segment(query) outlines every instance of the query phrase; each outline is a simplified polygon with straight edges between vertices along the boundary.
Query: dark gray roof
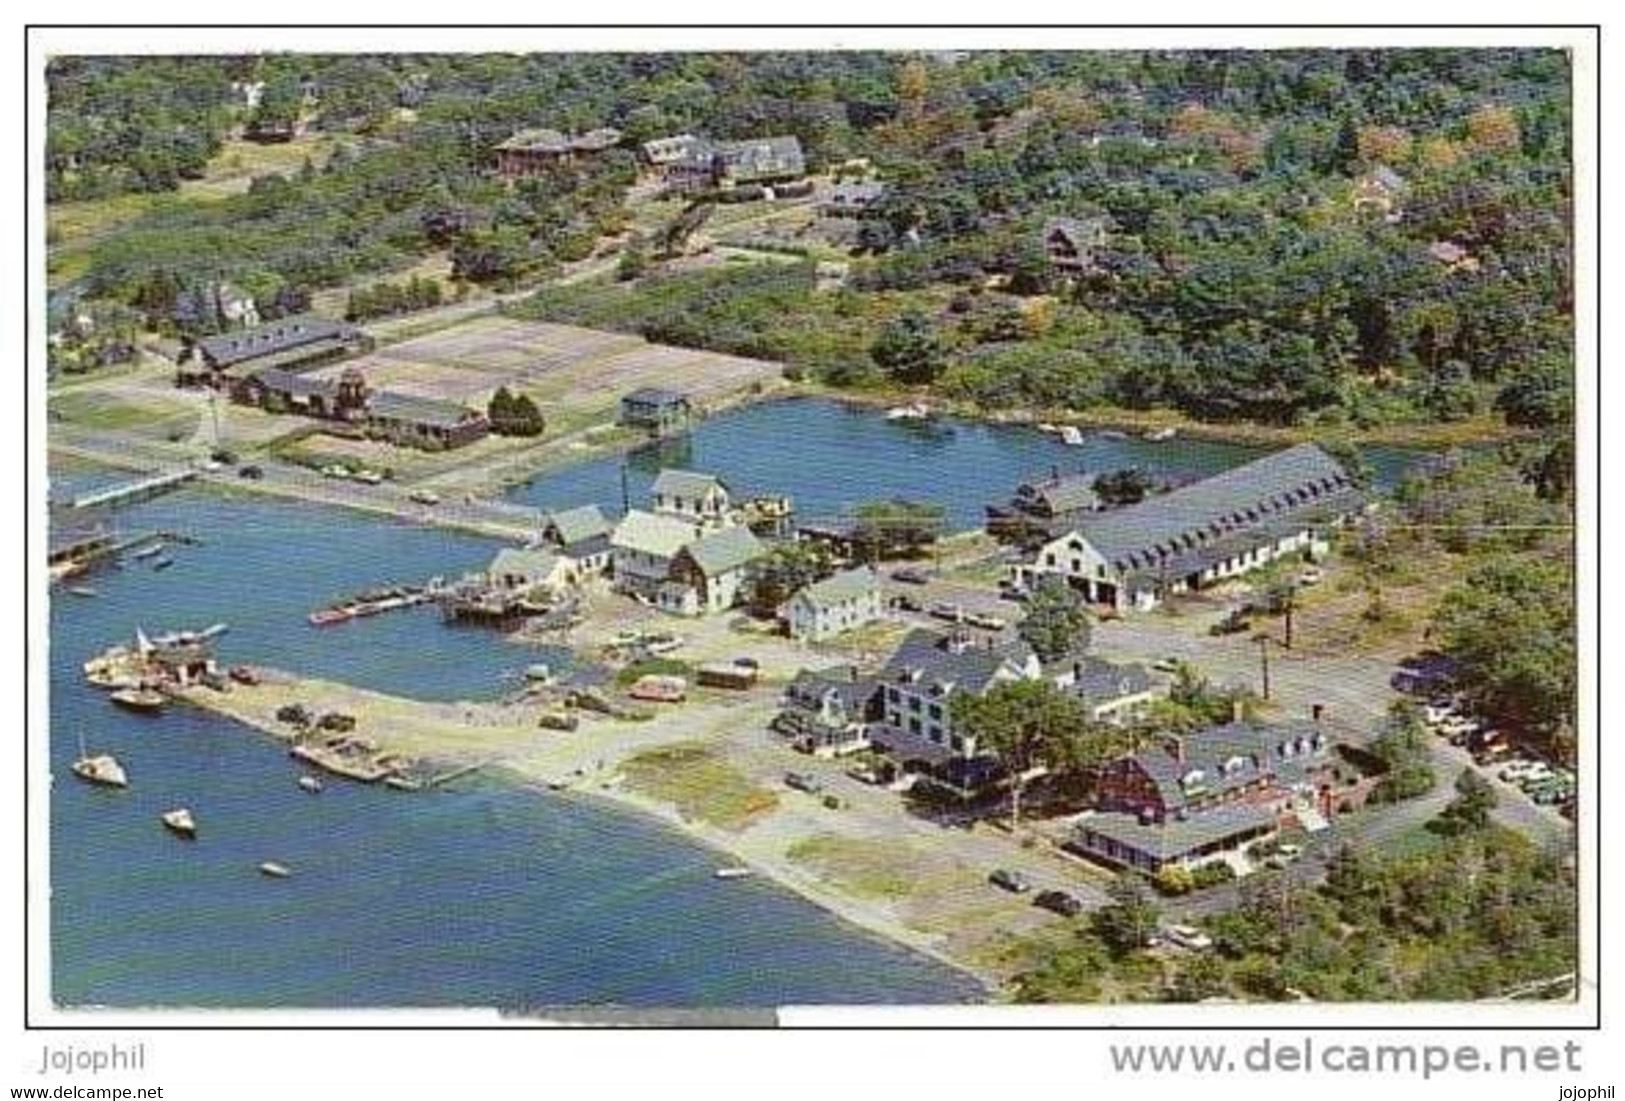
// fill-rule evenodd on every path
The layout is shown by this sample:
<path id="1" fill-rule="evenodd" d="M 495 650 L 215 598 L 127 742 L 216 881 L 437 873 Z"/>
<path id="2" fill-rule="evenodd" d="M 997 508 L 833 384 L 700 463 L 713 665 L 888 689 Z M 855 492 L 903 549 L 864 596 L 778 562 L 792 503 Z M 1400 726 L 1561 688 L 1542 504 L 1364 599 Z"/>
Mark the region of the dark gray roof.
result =
<path id="1" fill-rule="evenodd" d="M 574 559 L 581 559 L 610 553 L 613 548 L 610 534 L 607 532 L 564 544 L 560 549 L 561 554 Z"/>
<path id="2" fill-rule="evenodd" d="M 713 156 L 722 162 L 735 180 L 744 181 L 783 176 L 799 176 L 805 172 L 805 160 L 799 140 L 796 136 L 776 136 L 764 138 L 712 143 Z"/>
<path id="3" fill-rule="evenodd" d="M 859 208 L 866 207 L 875 203 L 885 194 L 886 186 L 883 182 L 871 180 L 839 182 L 832 190 L 828 201 L 833 205 L 842 207 Z"/>
<path id="4" fill-rule="evenodd" d="M 1339 463 L 1315 444 L 1305 443 L 1280 451 L 1193 484 L 1124 508 L 1088 515 L 1079 521 L 1076 531 L 1120 572 L 1156 567 L 1162 560 L 1207 546 L 1228 533 L 1252 527 L 1317 504 L 1325 496 L 1350 490 L 1351 482 Z"/>
<path id="5" fill-rule="evenodd" d="M 300 315 L 253 328 L 206 337 L 198 341 L 198 348 L 213 366 L 220 367 L 326 340 L 348 341 L 359 335 L 357 330 L 347 324 L 311 315 Z"/>
<path id="6" fill-rule="evenodd" d="M 390 391 L 380 391 L 371 395 L 368 402 L 368 412 L 373 417 L 392 421 L 446 428 L 456 427 L 479 415 L 476 411 L 455 403 L 403 394 Z"/>
<path id="7" fill-rule="evenodd" d="M 786 688 L 786 701 L 793 706 L 811 710 L 819 708 L 828 693 L 834 692 L 849 713 L 860 714 L 868 707 L 876 692 L 877 684 L 874 679 L 861 676 L 854 666 L 844 666 L 820 671 L 801 670 Z"/>
<path id="8" fill-rule="evenodd" d="M 645 387 L 633 391 L 623 396 L 622 402 L 645 405 L 666 406 L 678 404 L 687 404 L 689 400 L 687 396 L 679 392 L 668 389 L 655 387 Z"/>
<path id="9" fill-rule="evenodd" d="M 1161 861 L 1181 858 L 1207 845 L 1263 830 L 1275 824 L 1275 815 L 1268 807 L 1239 802 L 1206 811 L 1183 819 L 1170 819 L 1162 823 L 1143 823 L 1135 815 L 1120 813 L 1099 813 L 1080 820 L 1074 828 L 1080 835 L 1094 834 Z"/>
<path id="10" fill-rule="evenodd" d="M 269 390 L 297 397 L 321 396 L 328 397 L 336 394 L 338 386 L 334 380 L 314 377 L 277 368 L 263 368 L 253 372 L 251 377 Z"/>
<path id="11" fill-rule="evenodd" d="M 1026 506 L 1041 505 L 1054 514 L 1095 510 L 1099 505 L 1099 499 L 1093 487 L 1093 476 L 1085 473 L 1049 477 L 1024 483 L 1017 488 L 1016 500 Z"/>
<path id="12" fill-rule="evenodd" d="M 906 681 L 944 690 L 950 687 L 980 694 L 991 686 L 1008 663 L 1025 664 L 1032 656 L 1032 650 L 1023 641 L 989 648 L 981 643 L 960 647 L 950 646 L 950 637 L 925 628 L 916 628 L 906 636 L 887 662 L 879 677 L 888 684 Z"/>
<path id="13" fill-rule="evenodd" d="M 1069 690 L 1088 703 L 1099 705 L 1152 691 L 1153 683 L 1149 670 L 1142 664 L 1117 664 L 1094 656 L 1085 656 L 1062 663 L 1073 668 L 1074 682 Z"/>
<path id="14" fill-rule="evenodd" d="M 1290 784 L 1301 777 L 1305 763 L 1324 760 L 1330 742 L 1314 723 L 1261 724 L 1238 722 L 1208 728 L 1182 737 L 1184 760 L 1179 760 L 1164 748 L 1151 748 L 1130 756 L 1156 785 L 1165 805 L 1171 812 L 1178 812 L 1192 800 L 1218 795 L 1269 776 Z"/>

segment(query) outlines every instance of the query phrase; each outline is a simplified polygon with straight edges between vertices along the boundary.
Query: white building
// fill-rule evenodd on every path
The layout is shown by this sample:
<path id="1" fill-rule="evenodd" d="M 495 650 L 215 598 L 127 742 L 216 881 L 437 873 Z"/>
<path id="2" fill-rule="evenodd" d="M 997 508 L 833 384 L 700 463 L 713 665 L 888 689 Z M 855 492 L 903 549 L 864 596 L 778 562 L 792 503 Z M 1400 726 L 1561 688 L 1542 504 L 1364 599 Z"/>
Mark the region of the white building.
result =
<path id="1" fill-rule="evenodd" d="M 745 594 L 752 568 L 767 550 L 748 528 L 733 526 L 714 531 L 674 516 L 633 510 L 620 523 L 611 537 L 616 589 L 672 614 L 693 616 L 723 611 L 738 604 Z"/>
<path id="2" fill-rule="evenodd" d="M 652 508 L 655 513 L 675 517 L 713 528 L 723 527 L 731 522 L 731 499 L 728 487 L 719 479 L 712 475 L 677 469 L 665 469 L 660 472 L 651 489 Z"/>
<path id="3" fill-rule="evenodd" d="M 884 613 L 884 601 L 879 579 L 873 569 L 864 567 L 846 570 L 807 586 L 796 593 L 781 607 L 780 614 L 786 623 L 791 638 L 807 641 L 822 641 L 881 618 Z"/>
<path id="4" fill-rule="evenodd" d="M 561 557 L 571 560 L 582 575 L 601 575 L 609 569 L 613 555 L 611 536 L 613 526 L 597 505 L 588 505 L 549 513 L 544 517 L 537 539 L 538 545 L 550 548 Z"/>
<path id="5" fill-rule="evenodd" d="M 1190 591 L 1245 573 L 1292 553 L 1314 558 L 1326 552 L 1328 530 L 1366 509 L 1366 496 L 1337 461 L 1314 444 L 1303 444 L 1264 457 L 1205 480 L 1133 505 L 1083 517 L 1074 529 L 1044 544 L 1032 561 L 1012 567 L 1013 579 L 1022 588 L 1030 588 L 1045 576 L 1060 576 L 1090 601 L 1120 609 L 1149 609 L 1169 594 Z"/>

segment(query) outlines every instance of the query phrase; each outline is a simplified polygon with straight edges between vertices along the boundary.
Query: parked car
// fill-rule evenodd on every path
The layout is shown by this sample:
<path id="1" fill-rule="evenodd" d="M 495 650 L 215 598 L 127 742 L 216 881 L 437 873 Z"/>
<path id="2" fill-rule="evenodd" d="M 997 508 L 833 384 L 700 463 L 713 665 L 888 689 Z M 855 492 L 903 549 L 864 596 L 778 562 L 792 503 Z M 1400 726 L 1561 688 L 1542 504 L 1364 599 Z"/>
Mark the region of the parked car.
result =
<path id="1" fill-rule="evenodd" d="M 895 581 L 906 584 L 917 585 L 929 584 L 930 576 L 925 570 L 910 567 L 906 567 L 892 571 L 891 578 Z"/>
<path id="2" fill-rule="evenodd" d="M 250 464 L 242 467 L 238 470 L 238 477 L 249 480 L 259 480 L 263 478 L 263 469 L 257 465 Z"/>
<path id="3" fill-rule="evenodd" d="M 1176 673 L 1184 660 L 1177 656 L 1170 655 L 1159 659 L 1153 663 L 1152 668 L 1155 672 L 1170 673 Z"/>
<path id="4" fill-rule="evenodd" d="M 1283 869 L 1301 857 L 1303 851 L 1300 845 L 1289 843 L 1283 843 L 1278 845 L 1266 861 L 1268 867 L 1279 870 Z"/>
<path id="5" fill-rule="evenodd" d="M 421 505 L 430 506 L 438 505 L 441 499 L 438 494 L 431 490 L 419 489 L 412 492 L 409 496 L 410 500 Z"/>
<path id="6" fill-rule="evenodd" d="M 1429 701 L 1424 707 L 1423 712 L 1425 722 L 1430 725 L 1438 725 L 1456 714 L 1456 705 L 1454 701 L 1446 699 Z"/>
<path id="7" fill-rule="evenodd" d="M 820 794 L 823 790 L 823 784 L 815 777 L 809 774 L 796 772 L 787 772 L 784 777 L 785 784 L 792 789 L 801 791 L 810 794 Z"/>
<path id="8" fill-rule="evenodd" d="M 1510 762 L 1503 767 L 1498 774 L 1498 778 L 1505 782 L 1515 782 L 1529 775 L 1537 766 L 1538 762 L 1520 758 Z"/>
<path id="9" fill-rule="evenodd" d="M 1297 583 L 1302 586 L 1311 586 L 1319 584 L 1324 578 L 1323 571 L 1317 567 L 1310 566 L 1301 571 L 1297 578 Z"/>
<path id="10" fill-rule="evenodd" d="M 923 605 L 914 597 L 904 592 L 891 597 L 890 604 L 894 609 L 911 612 L 919 612 L 923 610 Z"/>
<path id="11" fill-rule="evenodd" d="M 1231 612 L 1210 627 L 1209 631 L 1210 635 L 1217 636 L 1229 635 L 1244 632 L 1250 627 L 1251 622 L 1243 610 L 1238 609 Z"/>
<path id="12" fill-rule="evenodd" d="M 1033 899 L 1034 905 L 1067 918 L 1079 916 L 1083 911 L 1083 904 L 1077 897 L 1065 891 L 1052 889 L 1039 892 Z"/>
<path id="13" fill-rule="evenodd" d="M 1168 941 L 1178 946 L 1195 951 L 1203 951 L 1211 948 L 1214 942 L 1211 937 L 1191 925 L 1180 924 L 1168 926 L 1164 931 L 1164 935 Z"/>
<path id="14" fill-rule="evenodd" d="M 965 612 L 959 605 L 949 602 L 939 602 L 931 605 L 928 612 L 932 617 L 955 623 L 961 622 L 964 618 Z"/>
<path id="15" fill-rule="evenodd" d="M 1032 887 L 1031 881 L 1019 871 L 1003 868 L 994 870 L 989 876 L 989 882 L 994 885 L 1010 892 L 1020 894 L 1030 891 Z"/>

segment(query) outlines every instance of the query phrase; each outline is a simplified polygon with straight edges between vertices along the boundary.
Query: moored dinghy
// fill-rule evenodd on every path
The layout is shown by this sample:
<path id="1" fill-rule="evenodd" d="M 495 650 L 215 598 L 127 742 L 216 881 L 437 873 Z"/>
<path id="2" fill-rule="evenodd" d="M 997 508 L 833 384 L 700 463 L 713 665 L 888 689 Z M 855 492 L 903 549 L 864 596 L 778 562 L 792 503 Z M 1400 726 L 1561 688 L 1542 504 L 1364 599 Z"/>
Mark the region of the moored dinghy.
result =
<path id="1" fill-rule="evenodd" d="M 197 835 L 197 827 L 194 817 L 189 809 L 184 807 L 179 807 L 161 814 L 161 820 L 166 827 L 178 836 L 189 839 L 195 839 Z"/>
<path id="2" fill-rule="evenodd" d="M 285 865 L 275 861 L 265 861 L 258 865 L 258 871 L 263 875 L 269 878 L 288 878 L 292 874 L 291 870 Z"/>

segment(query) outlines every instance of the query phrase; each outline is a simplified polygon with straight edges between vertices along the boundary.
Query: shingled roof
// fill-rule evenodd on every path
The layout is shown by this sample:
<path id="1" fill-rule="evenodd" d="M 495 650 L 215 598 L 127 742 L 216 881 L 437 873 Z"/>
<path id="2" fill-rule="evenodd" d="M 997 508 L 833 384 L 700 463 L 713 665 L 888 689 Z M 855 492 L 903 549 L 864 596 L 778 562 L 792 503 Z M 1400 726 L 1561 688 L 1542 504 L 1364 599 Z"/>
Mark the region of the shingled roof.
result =
<path id="1" fill-rule="evenodd" d="M 807 586 L 798 592 L 792 599 L 802 600 L 817 608 L 831 608 L 862 597 L 877 590 L 879 583 L 874 570 L 866 566 L 842 571 Z"/>
<path id="2" fill-rule="evenodd" d="M 684 552 L 706 577 L 713 577 L 740 568 L 765 554 L 767 549 L 748 528 L 740 526 L 724 529 L 704 536 L 686 547 Z"/>
<path id="3" fill-rule="evenodd" d="M 1212 809 L 1185 819 L 1171 819 L 1162 823 L 1144 823 L 1134 815 L 1122 813 L 1099 813 L 1080 820 L 1075 828 L 1081 834 L 1094 834 L 1151 857 L 1160 862 L 1179 859 L 1205 846 L 1237 836 L 1266 831 L 1275 825 L 1275 815 L 1266 807 L 1242 802 Z"/>
<path id="4" fill-rule="evenodd" d="M 313 315 L 299 315 L 249 329 L 229 332 L 200 339 L 196 346 L 211 365 L 218 368 L 328 340 L 348 341 L 359 335 L 352 326 Z"/>
<path id="5" fill-rule="evenodd" d="M 1008 667 L 1025 665 L 1034 654 L 1024 641 L 991 648 L 979 645 L 953 646 L 948 636 L 923 628 L 917 628 L 906 636 L 887 662 L 879 678 L 887 682 L 926 682 L 935 686 L 944 694 L 953 688 L 979 693 L 991 686 Z"/>
<path id="6" fill-rule="evenodd" d="M 1185 552 L 1207 547 L 1223 536 L 1317 504 L 1333 494 L 1357 504 L 1359 497 L 1342 465 L 1315 444 L 1305 443 L 1268 455 L 1212 477 L 1125 508 L 1090 515 L 1080 520 L 1075 530 L 1120 573 L 1149 568 Z"/>
<path id="7" fill-rule="evenodd" d="M 728 490 L 726 485 L 715 475 L 673 468 L 662 469 L 651 487 L 651 493 L 689 498 L 699 498 L 714 489 Z"/>

